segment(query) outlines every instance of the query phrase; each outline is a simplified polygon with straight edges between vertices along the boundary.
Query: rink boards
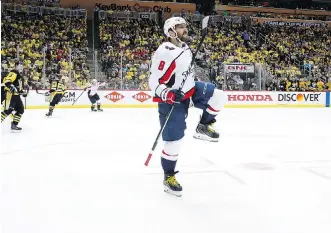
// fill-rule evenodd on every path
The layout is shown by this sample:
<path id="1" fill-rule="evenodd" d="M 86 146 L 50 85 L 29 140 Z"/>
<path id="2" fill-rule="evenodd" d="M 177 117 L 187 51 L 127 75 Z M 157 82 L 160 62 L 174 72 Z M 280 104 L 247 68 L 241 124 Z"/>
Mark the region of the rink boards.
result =
<path id="1" fill-rule="evenodd" d="M 289 107 L 330 107 L 330 92 L 264 92 L 252 91 L 248 92 L 242 91 L 226 91 L 227 98 L 226 108 L 254 108 Z M 152 100 L 153 95 L 151 91 L 133 91 L 111 90 L 103 90 L 98 92 L 103 108 L 149 108 L 158 106 Z M 88 108 L 91 104 L 88 98 L 86 91 L 80 90 L 67 90 L 67 92 L 59 104 L 55 108 Z M 49 104 L 49 96 L 38 94 L 35 90 L 31 90 L 27 98 L 23 98 L 23 100 L 27 109 L 37 109 L 48 108 Z M 38 92 L 42 93 L 48 92 L 46 90 Z"/>

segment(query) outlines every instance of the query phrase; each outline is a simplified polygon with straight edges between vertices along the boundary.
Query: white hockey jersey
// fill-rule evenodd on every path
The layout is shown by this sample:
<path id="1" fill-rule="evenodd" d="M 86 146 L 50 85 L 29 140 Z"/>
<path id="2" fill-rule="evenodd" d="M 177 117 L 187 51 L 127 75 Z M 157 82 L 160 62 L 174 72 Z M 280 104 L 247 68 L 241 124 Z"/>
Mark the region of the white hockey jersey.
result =
<path id="1" fill-rule="evenodd" d="M 184 100 L 190 97 L 194 94 L 195 81 L 194 80 L 193 66 L 190 70 L 190 64 L 192 60 L 192 53 L 190 49 L 186 44 L 181 48 L 176 46 L 169 42 L 164 42 L 166 43 L 161 44 L 154 54 L 152 58 L 152 62 L 150 70 L 151 74 L 149 80 L 149 85 L 151 89 L 155 95 L 154 102 L 161 102 L 160 98 L 162 91 L 166 88 L 179 89 L 185 77 L 186 79 L 182 90 L 185 94 Z"/>
<path id="2" fill-rule="evenodd" d="M 96 84 L 91 84 L 85 88 L 87 89 L 85 90 L 88 90 L 88 95 L 94 96 L 93 95 L 97 94 L 97 91 L 100 86 L 104 86 L 105 84 L 106 83 L 101 83 L 101 84 L 97 82 Z"/>

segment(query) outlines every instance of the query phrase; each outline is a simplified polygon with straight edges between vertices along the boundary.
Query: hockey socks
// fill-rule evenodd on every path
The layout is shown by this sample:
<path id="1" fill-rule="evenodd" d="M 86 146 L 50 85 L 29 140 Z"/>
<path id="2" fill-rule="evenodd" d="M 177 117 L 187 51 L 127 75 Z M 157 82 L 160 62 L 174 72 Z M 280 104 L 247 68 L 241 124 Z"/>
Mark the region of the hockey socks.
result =
<path id="1" fill-rule="evenodd" d="M 17 126 L 19 123 L 21 119 L 21 115 L 16 113 L 13 118 L 13 125 Z"/>
<path id="2" fill-rule="evenodd" d="M 165 174 L 169 174 L 174 173 L 174 172 L 176 165 L 177 161 L 173 161 L 165 159 L 166 158 L 161 157 L 161 164 Z M 165 151 L 161 152 L 164 153 L 164 152 Z"/>
<path id="3" fill-rule="evenodd" d="M 49 112 L 45 115 L 48 116 L 52 116 L 53 110 L 54 110 L 54 106 L 49 106 Z"/>
<path id="4" fill-rule="evenodd" d="M 102 111 L 104 110 L 99 107 L 101 107 L 101 103 L 98 103 L 97 105 L 97 109 L 98 111 Z"/>
<path id="5" fill-rule="evenodd" d="M 208 107 L 204 110 L 201 118 L 200 121 L 201 124 L 210 124 L 212 121 L 212 123 L 216 120 L 214 120 L 219 111 L 216 110 L 209 106 L 206 106 Z"/>
<path id="6" fill-rule="evenodd" d="M 1 112 L 1 124 L 3 122 L 8 115 L 4 112 Z"/>

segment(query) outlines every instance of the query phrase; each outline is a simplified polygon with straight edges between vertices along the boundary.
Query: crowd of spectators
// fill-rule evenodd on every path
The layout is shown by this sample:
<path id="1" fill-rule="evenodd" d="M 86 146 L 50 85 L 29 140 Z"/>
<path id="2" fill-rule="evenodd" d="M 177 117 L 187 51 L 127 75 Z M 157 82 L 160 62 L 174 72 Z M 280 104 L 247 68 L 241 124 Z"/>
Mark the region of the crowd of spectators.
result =
<path id="1" fill-rule="evenodd" d="M 312 15 L 296 14 L 298 15 L 287 14 L 269 13 L 260 12 L 258 13 L 252 14 L 251 17 L 271 18 L 281 18 L 292 19 L 311 20 L 312 20 L 331 21 L 331 16 L 323 15 Z"/>
<path id="2" fill-rule="evenodd" d="M 322 81 L 322 79 L 319 79 L 313 78 L 310 80 L 308 80 L 304 78 L 296 79 L 298 78 L 293 78 L 285 79 L 287 78 L 282 78 L 278 79 L 276 78 L 267 84 L 266 90 L 271 91 L 320 91 L 331 90 L 331 80 L 327 81 Z"/>
<path id="3" fill-rule="evenodd" d="M 259 32 L 267 36 L 267 40 L 271 43 L 276 46 L 280 59 L 278 64 L 283 65 L 287 64 L 292 66 L 300 64 L 302 66 L 297 68 L 304 71 L 301 75 L 308 75 L 311 77 L 319 79 L 320 78 L 326 80 L 328 73 L 330 76 L 331 58 L 331 27 L 326 27 L 314 26 L 308 27 L 286 26 L 279 26 L 259 25 Z"/>
<path id="4" fill-rule="evenodd" d="M 122 87 L 126 89 L 148 89 L 148 80 L 151 57 L 153 53 L 164 40 L 163 34 L 158 25 L 155 21 L 148 19 L 134 19 L 120 20 L 109 18 L 100 21 L 99 31 L 100 29 L 101 57 L 102 69 L 106 74 L 108 78 L 108 85 L 114 88 Z M 122 63 L 122 73 L 120 66 Z"/>
<path id="5" fill-rule="evenodd" d="M 238 90 L 255 90 L 261 87 L 270 90 L 312 90 L 331 89 L 331 27 L 320 26 L 302 27 L 295 26 L 259 24 L 251 25 L 256 33 L 252 35 L 247 26 L 239 21 L 226 24 L 221 22 L 212 24 L 202 48 L 198 53 L 196 69 L 197 79 L 211 79 L 225 89 Z M 7 71 L 13 67 L 17 58 L 25 65 L 24 76 L 35 81 L 44 82 L 56 74 L 68 76 L 71 69 L 71 83 L 74 83 L 73 87 L 82 87 L 89 81 L 89 71 L 86 63 L 87 43 L 87 25 L 86 18 L 68 18 L 51 15 L 34 15 L 22 13 L 3 12 L 2 17 L 2 71 Z M 156 21 L 149 19 L 126 19 L 106 18 L 100 20 L 99 29 L 100 35 L 100 63 L 102 70 L 106 75 L 106 88 L 121 89 L 148 89 L 148 80 L 151 56 L 161 43 L 165 41 L 162 30 Z M 256 74 L 240 74 L 224 75 L 224 63 L 235 63 L 260 64 L 267 78 L 261 85 L 256 79 Z M 200 23 L 189 20 L 191 17 L 186 17 L 189 21 L 190 47 L 194 53 L 200 37 Z M 45 68 L 46 80 L 42 80 L 44 61 L 45 56 Z M 69 67 L 69 48 L 71 52 L 72 67 Z"/>
<path id="6" fill-rule="evenodd" d="M 282 0 L 267 1 L 261 0 L 218 0 L 216 4 L 231 5 L 249 6 L 256 7 L 273 7 L 277 8 L 298 9 L 302 9 L 323 10 L 327 10 L 331 9 L 331 4 L 325 1 L 316 1 L 310 2 L 298 0 L 294 0 L 290 1 Z"/>
<path id="7" fill-rule="evenodd" d="M 14 67 L 15 62 L 18 61 L 24 65 L 24 77 L 26 81 L 31 81 L 42 84 L 43 87 L 48 87 L 50 80 L 56 76 L 71 76 L 70 84 L 75 83 L 80 84 L 82 78 L 88 78 L 89 72 L 86 62 L 87 44 L 87 25 L 86 18 L 67 18 L 63 16 L 57 16 L 50 13 L 46 15 L 40 14 L 33 14 L 25 12 L 19 12 L 3 11 L 1 17 L 1 44 L 2 76 Z M 70 58 L 72 62 L 69 68 Z"/>
<path id="8" fill-rule="evenodd" d="M 316 82 L 308 81 L 312 86 L 304 90 L 313 90 L 315 84 L 320 80 L 326 84 L 322 87 L 326 89 L 330 88 L 327 84 L 330 79 L 331 70 L 330 37 L 330 27 L 296 27 L 261 25 L 254 26 L 257 32 L 266 36 L 267 41 L 261 41 L 258 36 L 256 38 L 248 32 L 246 27 L 240 23 L 225 26 L 221 23 L 211 25 L 202 49 L 197 55 L 198 67 L 203 67 L 208 72 L 200 72 L 199 74 L 215 76 L 215 80 L 224 85 L 224 76 L 223 63 L 258 63 L 263 65 L 270 76 L 265 84 L 265 88 L 273 89 L 272 83 L 277 83 L 279 89 L 282 89 L 281 80 L 316 80 Z M 135 20 L 119 21 L 112 19 L 106 19 L 100 25 L 102 47 L 102 66 L 108 77 L 109 87 L 113 88 L 136 89 L 148 89 L 147 83 L 149 61 L 153 52 L 164 39 L 162 31 L 152 20 Z M 190 22 L 190 34 L 192 39 L 189 43 L 193 53 L 200 38 L 199 23 Z M 227 89 L 241 89 L 243 85 L 227 80 Z M 245 88 L 252 89 L 260 87 L 256 83 L 252 83 Z M 122 76 L 120 76 L 121 56 L 122 58 Z M 246 75 L 245 81 L 255 79 Z M 286 90 L 294 90 L 294 87 L 289 88 L 285 85 Z M 235 75 L 235 79 L 241 76 Z M 202 77 L 207 79 L 210 77 Z"/>

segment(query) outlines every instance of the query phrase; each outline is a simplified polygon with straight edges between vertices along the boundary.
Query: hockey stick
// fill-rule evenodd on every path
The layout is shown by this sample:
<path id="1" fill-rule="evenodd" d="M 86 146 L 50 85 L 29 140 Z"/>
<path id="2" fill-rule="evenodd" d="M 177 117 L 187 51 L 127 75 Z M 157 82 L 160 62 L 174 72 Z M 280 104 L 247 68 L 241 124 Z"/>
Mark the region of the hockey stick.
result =
<path id="1" fill-rule="evenodd" d="M 48 96 L 46 93 L 48 92 L 44 93 L 39 92 L 38 87 L 37 89 L 37 84 L 35 82 L 31 82 L 31 85 L 32 83 L 35 89 L 36 93 L 41 95 Z"/>
<path id="2" fill-rule="evenodd" d="M 42 95 L 47 96 L 47 93 L 46 95 L 47 91 L 46 93 L 40 93 L 36 88 L 36 93 Z"/>
<path id="3" fill-rule="evenodd" d="M 79 96 L 73 103 L 72 105 L 74 105 L 76 101 L 80 98 L 85 91 L 84 89 L 83 91 Z"/>
<path id="4" fill-rule="evenodd" d="M 28 84 L 27 86 L 27 91 L 26 91 L 24 99 L 25 99 L 25 110 L 27 107 L 27 103 L 26 100 L 27 102 L 27 97 L 29 93 L 30 88 Z"/>
<path id="5" fill-rule="evenodd" d="M 202 21 L 202 37 L 197 47 L 195 52 L 192 57 L 192 60 L 189 67 L 188 71 L 192 70 L 194 62 L 198 52 L 200 49 L 205 38 L 207 34 L 209 20 L 209 16 L 206 16 Z M 159 131 L 157 136 L 155 140 L 152 148 L 144 164 L 147 167 L 152 157 L 154 151 L 157 145 L 161 135 L 165 128 L 168 122 L 173 111 L 175 106 L 173 104 L 172 106 L 166 117 L 165 121 L 162 128 Z M 178 90 L 181 91 L 185 83 L 188 76 L 189 75 L 185 75 L 180 87 Z"/>

